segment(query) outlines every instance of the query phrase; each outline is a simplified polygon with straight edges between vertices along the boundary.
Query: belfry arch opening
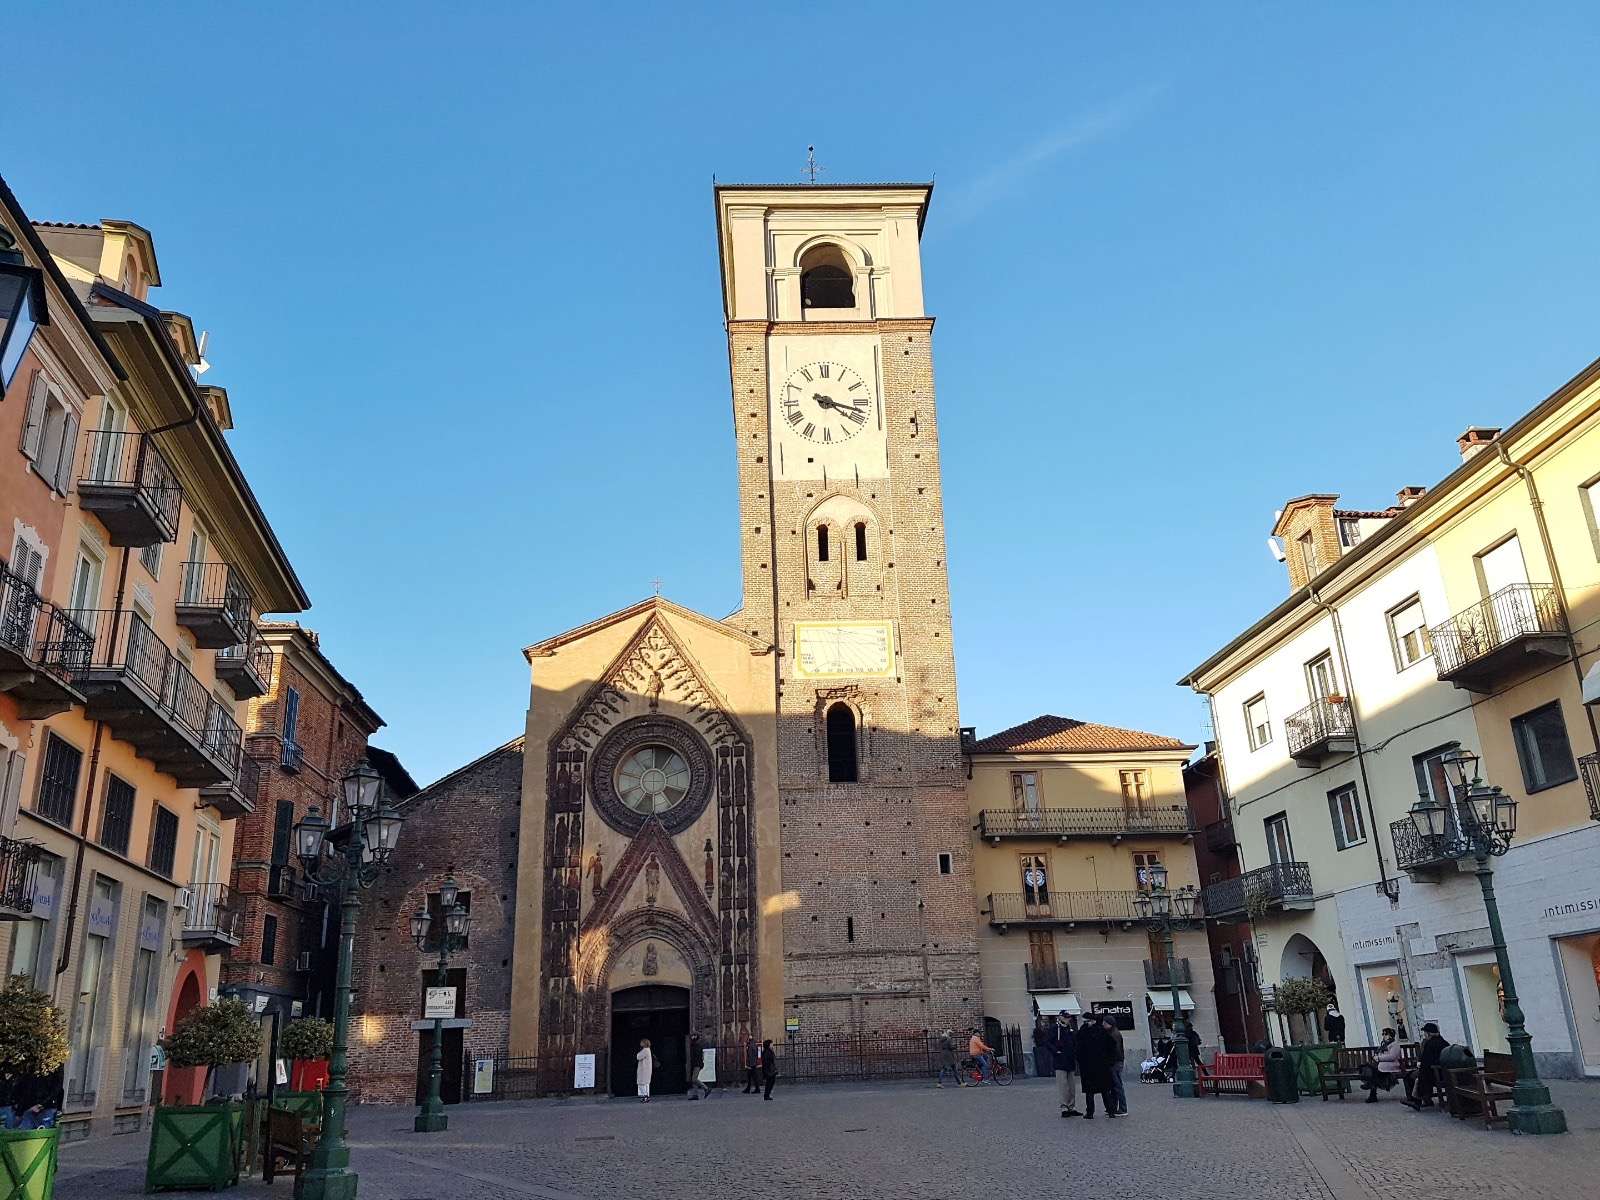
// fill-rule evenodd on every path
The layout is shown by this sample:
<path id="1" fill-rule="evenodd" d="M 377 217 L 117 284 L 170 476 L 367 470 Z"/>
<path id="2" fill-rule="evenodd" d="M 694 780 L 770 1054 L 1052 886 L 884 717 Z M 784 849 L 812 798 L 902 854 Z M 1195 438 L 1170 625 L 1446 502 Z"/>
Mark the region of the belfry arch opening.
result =
<path id="1" fill-rule="evenodd" d="M 855 714 L 848 705 L 836 701 L 827 711 L 825 719 L 828 765 L 828 778 L 831 783 L 858 781 L 857 726 Z"/>
<path id="2" fill-rule="evenodd" d="M 856 305 L 853 274 L 849 260 L 837 245 L 826 243 L 816 246 L 805 252 L 800 261 L 802 306 L 807 309 L 853 309 Z"/>

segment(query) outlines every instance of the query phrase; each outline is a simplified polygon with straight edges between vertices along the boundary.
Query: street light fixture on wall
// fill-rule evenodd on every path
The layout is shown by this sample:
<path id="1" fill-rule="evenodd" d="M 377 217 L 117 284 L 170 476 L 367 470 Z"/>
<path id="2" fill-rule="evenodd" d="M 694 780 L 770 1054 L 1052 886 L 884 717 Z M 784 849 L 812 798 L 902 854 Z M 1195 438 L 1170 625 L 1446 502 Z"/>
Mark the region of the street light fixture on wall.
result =
<path id="1" fill-rule="evenodd" d="M 360 910 L 360 890 L 372 886 L 396 846 L 404 818 L 382 800 L 382 778 L 364 760 L 344 776 L 342 783 L 345 822 L 333 830 L 315 806 L 293 830 L 296 851 L 308 880 L 337 888 L 342 904 L 334 1022 L 334 1044 L 329 1066 L 329 1080 L 323 1090 L 322 1133 L 308 1167 L 296 1182 L 294 1200 L 354 1200 L 359 1176 L 347 1170 L 350 1156 L 345 1128 L 347 1055 L 355 932 Z"/>
<path id="2" fill-rule="evenodd" d="M 1183 1014 L 1181 990 L 1174 949 L 1174 932 L 1199 928 L 1204 922 L 1196 918 L 1199 896 L 1198 888 L 1186 884 L 1175 892 L 1168 891 L 1168 872 L 1165 866 L 1157 864 L 1144 869 L 1143 880 L 1149 887 L 1135 895 L 1133 903 L 1136 914 L 1151 932 L 1161 935 L 1173 1008 L 1173 1028 L 1177 1066 L 1174 1096 L 1191 1098 L 1197 1095 L 1195 1072 L 1187 1036 L 1189 1025 Z"/>
<path id="3" fill-rule="evenodd" d="M 1493 884 L 1490 859 L 1507 853 L 1516 830 L 1517 801 L 1497 786 L 1486 786 L 1478 773 L 1479 757 L 1458 749 L 1441 760 L 1454 805 L 1454 813 L 1425 793 L 1409 813 L 1414 829 L 1440 858 L 1472 859 L 1481 888 L 1500 977 L 1503 1016 L 1516 1078 L 1513 1088 L 1513 1104 L 1507 1111 L 1507 1127 L 1516 1133 L 1545 1134 L 1566 1132 L 1565 1112 L 1552 1104 L 1548 1088 L 1540 1082 L 1523 1013 L 1518 1000 Z"/>
<path id="4" fill-rule="evenodd" d="M 443 926 L 439 933 L 437 987 L 448 987 L 448 960 L 451 954 L 466 946 L 470 921 L 470 910 L 459 902 L 459 886 L 450 873 L 439 888 L 439 903 Z M 438 1132 L 448 1129 L 448 1118 L 444 1111 L 441 1093 L 444 1018 L 435 1016 L 430 1057 L 429 1092 L 414 1121 L 415 1132 Z M 425 907 L 412 916 L 410 924 L 411 935 L 419 951 L 426 951 L 433 920 L 431 912 Z"/>

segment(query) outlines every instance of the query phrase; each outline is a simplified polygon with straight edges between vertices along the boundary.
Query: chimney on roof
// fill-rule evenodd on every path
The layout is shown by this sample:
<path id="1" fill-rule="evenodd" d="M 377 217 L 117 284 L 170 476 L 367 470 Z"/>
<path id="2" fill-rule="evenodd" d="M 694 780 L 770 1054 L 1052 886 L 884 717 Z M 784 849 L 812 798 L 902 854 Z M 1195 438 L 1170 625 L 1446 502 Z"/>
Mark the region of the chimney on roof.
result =
<path id="1" fill-rule="evenodd" d="M 1475 426 L 1467 429 L 1457 440 L 1458 449 L 1464 462 L 1469 460 L 1495 440 L 1501 431 L 1499 427 L 1485 427 Z"/>
<path id="2" fill-rule="evenodd" d="M 1397 493 L 1398 507 L 1407 508 L 1422 498 L 1426 491 L 1425 486 L 1411 485 L 1400 489 Z"/>

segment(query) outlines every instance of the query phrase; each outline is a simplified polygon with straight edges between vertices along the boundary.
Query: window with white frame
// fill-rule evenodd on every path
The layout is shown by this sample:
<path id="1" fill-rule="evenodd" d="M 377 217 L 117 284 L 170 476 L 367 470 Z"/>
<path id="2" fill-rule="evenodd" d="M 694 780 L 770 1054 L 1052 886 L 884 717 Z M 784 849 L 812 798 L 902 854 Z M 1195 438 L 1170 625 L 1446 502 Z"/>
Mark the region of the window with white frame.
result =
<path id="1" fill-rule="evenodd" d="M 1577 772 L 1559 701 L 1553 701 L 1548 704 L 1512 719 L 1511 726 L 1526 788 L 1531 793 L 1577 779 Z"/>
<path id="2" fill-rule="evenodd" d="M 54 942 L 57 901 L 64 872 L 64 859 L 45 853 L 35 867 L 32 910 L 29 916 L 14 922 L 7 977 L 20 975 L 28 978 L 38 990 L 47 990 L 54 981 Z"/>
<path id="3" fill-rule="evenodd" d="M 1037 811 L 1039 807 L 1039 796 L 1036 772 L 1030 771 L 1024 772 L 1012 772 L 1010 776 L 1014 808 L 1020 810 Z"/>
<path id="4" fill-rule="evenodd" d="M 1424 613 L 1420 598 L 1414 596 L 1388 612 L 1388 621 L 1392 646 L 1398 670 L 1403 670 L 1430 656 L 1432 648 Z"/>
<path id="5" fill-rule="evenodd" d="M 1263 824 L 1269 859 L 1272 864 L 1286 864 L 1294 861 L 1294 855 L 1288 817 L 1286 813 L 1279 813 L 1265 819 Z"/>
<path id="6" fill-rule="evenodd" d="M 35 372 L 30 390 L 21 439 L 21 449 L 35 471 L 57 492 L 64 495 L 69 489 L 79 426 L 78 412 L 51 383 L 43 371 Z"/>
<path id="7" fill-rule="evenodd" d="M 1256 750 L 1272 742 L 1272 732 L 1267 703 L 1263 693 L 1247 701 L 1244 706 L 1244 715 L 1251 749 Z"/>
<path id="8" fill-rule="evenodd" d="M 1337 849 L 1341 851 L 1365 843 L 1367 839 L 1366 829 L 1360 807 L 1358 788 L 1352 783 L 1328 792 L 1328 800 Z"/>

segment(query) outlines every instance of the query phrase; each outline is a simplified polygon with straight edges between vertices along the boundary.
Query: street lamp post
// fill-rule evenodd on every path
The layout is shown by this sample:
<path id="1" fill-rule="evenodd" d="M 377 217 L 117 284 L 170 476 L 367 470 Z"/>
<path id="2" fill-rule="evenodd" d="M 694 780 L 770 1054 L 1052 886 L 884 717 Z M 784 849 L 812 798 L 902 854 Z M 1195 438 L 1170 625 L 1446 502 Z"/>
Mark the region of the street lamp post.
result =
<path id="1" fill-rule="evenodd" d="M 327 1083 L 323 1090 L 322 1133 L 308 1167 L 296 1182 L 294 1200 L 354 1200 L 359 1176 L 347 1170 L 350 1156 L 345 1129 L 347 1054 L 355 934 L 360 908 L 359 892 L 374 883 L 398 840 L 402 819 L 399 813 L 381 801 L 381 777 L 364 761 L 351 770 L 342 781 L 347 822 L 333 831 L 314 806 L 294 830 L 296 852 L 310 881 L 338 888 L 341 902 L 341 922 L 334 1018 L 334 1040 Z"/>
<path id="2" fill-rule="evenodd" d="M 1516 1077 L 1511 1108 L 1507 1112 L 1507 1127 L 1514 1132 L 1533 1134 L 1563 1133 L 1567 1128 L 1564 1112 L 1552 1104 L 1548 1088 L 1539 1079 L 1524 1016 L 1518 1000 L 1494 889 L 1490 858 L 1505 855 L 1515 834 L 1517 801 L 1496 786 L 1485 786 L 1477 772 L 1479 757 L 1457 750 L 1441 760 L 1454 797 L 1454 812 L 1424 794 L 1409 813 L 1413 826 L 1425 845 L 1435 847 L 1439 857 L 1472 858 L 1483 896 L 1503 993 L 1503 1016 Z"/>
<path id="3" fill-rule="evenodd" d="M 1150 931 L 1161 935 L 1173 1007 L 1173 1029 L 1178 1071 L 1173 1087 L 1175 1097 L 1191 1098 L 1197 1095 L 1195 1071 L 1188 1040 L 1188 1023 L 1183 1014 L 1181 990 L 1174 949 L 1174 932 L 1199 928 L 1202 922 L 1196 918 L 1198 889 L 1192 885 L 1185 885 L 1174 892 L 1167 891 L 1168 873 L 1164 866 L 1156 865 L 1146 868 L 1145 879 L 1149 887 L 1134 898 L 1134 905 L 1138 915 Z"/>
<path id="4" fill-rule="evenodd" d="M 439 891 L 442 927 L 438 939 L 437 985 L 444 988 L 448 983 L 448 958 L 454 952 L 466 945 L 471 913 L 459 900 L 459 887 L 452 874 L 448 874 Z M 443 1018 L 435 1016 L 430 1059 L 429 1092 L 414 1121 L 414 1132 L 438 1132 L 448 1129 L 448 1118 L 444 1111 L 441 1094 L 442 1064 Z M 433 916 L 425 905 L 411 919 L 411 935 L 420 952 L 426 950 Z"/>

